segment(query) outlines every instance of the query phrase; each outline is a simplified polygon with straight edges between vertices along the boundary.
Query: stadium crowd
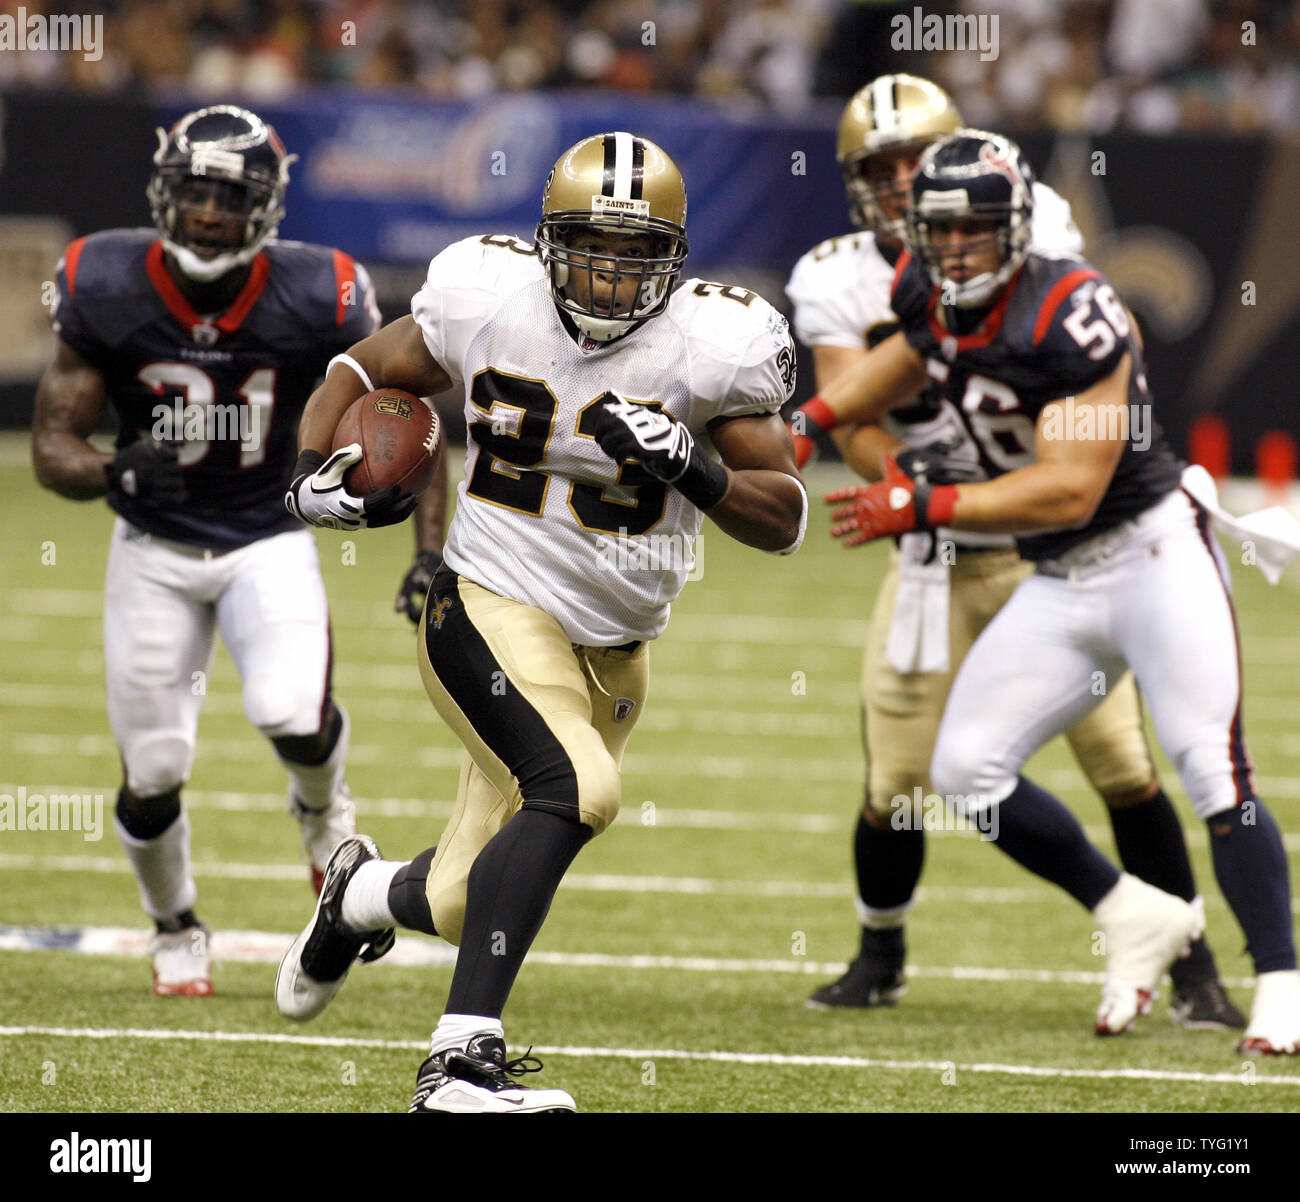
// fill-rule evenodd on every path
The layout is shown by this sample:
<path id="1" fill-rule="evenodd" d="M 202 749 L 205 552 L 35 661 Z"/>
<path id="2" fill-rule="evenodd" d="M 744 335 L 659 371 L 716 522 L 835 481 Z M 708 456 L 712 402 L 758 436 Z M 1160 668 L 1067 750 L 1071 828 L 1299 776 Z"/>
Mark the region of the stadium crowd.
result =
<path id="1" fill-rule="evenodd" d="M 844 0 L 99 0 L 92 8 L 82 0 L 0 0 L 0 14 L 103 13 L 103 56 L 92 62 L 77 54 L 0 51 L 0 88 L 45 87 L 108 91 L 181 86 L 201 97 L 239 93 L 251 100 L 274 98 L 303 85 L 336 82 L 367 89 L 401 89 L 443 99 L 530 88 L 604 88 L 701 96 L 795 113 L 818 97 L 845 97 L 874 73 L 922 67 L 899 55 L 895 21 L 899 16 L 997 13 L 997 56 L 988 61 L 969 50 L 924 55 L 925 71 L 949 88 L 973 124 L 1037 124 L 1100 133 L 1119 127 L 1160 133 L 1178 130 L 1286 133 L 1300 128 L 1300 6 L 1283 0 L 937 0 L 926 3 L 849 3 Z"/>

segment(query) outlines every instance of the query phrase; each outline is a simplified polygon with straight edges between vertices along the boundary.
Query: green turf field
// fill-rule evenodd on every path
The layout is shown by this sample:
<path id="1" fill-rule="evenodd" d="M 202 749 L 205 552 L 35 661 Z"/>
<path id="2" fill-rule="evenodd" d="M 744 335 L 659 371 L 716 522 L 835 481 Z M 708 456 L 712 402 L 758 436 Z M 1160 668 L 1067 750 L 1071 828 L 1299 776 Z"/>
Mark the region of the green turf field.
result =
<path id="1" fill-rule="evenodd" d="M 910 924 L 911 991 L 896 1009 L 815 1013 L 802 1002 L 855 948 L 849 836 L 862 789 L 856 686 L 860 648 L 884 549 L 841 550 L 818 503 L 804 550 L 792 560 L 768 557 L 706 530 L 701 581 L 689 585 L 652 657 L 651 694 L 625 759 L 623 816 L 576 860 L 504 1015 L 511 1048 L 534 1046 L 547 1065 L 540 1081 L 570 1090 L 583 1111 L 1272 1111 L 1300 1109 L 1300 1062 L 1246 1062 L 1228 1034 L 1179 1031 L 1167 1021 L 1164 1001 L 1126 1037 L 1103 1042 L 1089 1033 L 1100 973 L 1086 913 L 970 834 L 931 839 L 924 894 Z M 451 975 L 448 964 L 359 966 L 330 1010 L 305 1027 L 280 1019 L 272 1002 L 273 956 L 217 963 L 214 999 L 152 999 L 144 957 L 0 950 L 0 1111 L 403 1110 Z M 7 519 L 0 603 L 0 791 L 103 793 L 103 839 L 67 832 L 0 831 L 0 924 L 147 930 L 110 821 L 120 772 L 104 709 L 99 612 L 111 514 L 102 503 L 66 503 L 34 485 L 22 438 L 0 439 L 0 491 Z M 425 700 L 415 666 L 413 631 L 391 604 L 410 554 L 409 529 L 357 533 L 353 563 L 339 534 L 318 535 L 333 613 L 336 694 L 354 719 L 349 777 L 363 827 L 390 856 L 410 855 L 436 841 L 455 789 L 459 747 Z M 278 762 L 242 714 L 235 672 L 221 651 L 212 677 L 189 791 L 201 915 L 217 931 L 291 936 L 310 916 L 312 900 Z M 1272 591 L 1253 568 L 1236 572 L 1247 684 L 1246 726 L 1263 794 L 1286 833 L 1293 870 L 1300 841 L 1300 635 L 1295 578 Z M 1163 759 L 1168 790 L 1180 802 L 1221 968 L 1243 1010 L 1251 1002 L 1241 937 L 1213 882 L 1204 835 Z M 1065 797 L 1109 851 L 1108 824 L 1058 741 L 1028 771 Z M 842 477 L 822 467 L 809 477 L 814 497 Z"/>

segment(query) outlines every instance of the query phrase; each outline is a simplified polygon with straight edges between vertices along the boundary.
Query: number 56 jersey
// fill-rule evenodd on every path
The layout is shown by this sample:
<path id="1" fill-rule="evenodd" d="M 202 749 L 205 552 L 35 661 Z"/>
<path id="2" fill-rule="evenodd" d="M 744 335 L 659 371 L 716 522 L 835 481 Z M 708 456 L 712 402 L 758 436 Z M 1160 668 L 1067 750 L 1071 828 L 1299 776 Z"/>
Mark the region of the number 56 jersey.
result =
<path id="1" fill-rule="evenodd" d="M 899 260 L 891 302 L 909 344 L 925 358 L 928 375 L 968 428 L 989 477 L 1035 464 L 1038 440 L 1090 441 L 1100 437 L 1126 439 L 1110 484 L 1086 526 L 1018 538 L 1021 557 L 1033 561 L 1051 559 L 1146 510 L 1179 485 L 1181 466 L 1154 419 L 1141 350 L 1127 311 L 1102 273 L 1078 256 L 1032 253 L 998 298 L 973 329 L 951 331 L 943 323 L 945 313 L 960 320 L 963 311 L 939 310 L 939 289 L 932 287 L 923 267 L 908 254 Z M 1100 416 L 1095 409 L 1074 406 L 1073 398 L 1115 373 L 1127 353 L 1132 358 L 1126 401 Z M 1057 400 L 1066 404 L 1049 414 L 1038 424 L 1044 409 Z"/>
<path id="2" fill-rule="evenodd" d="M 466 469 L 443 555 L 450 568 L 500 595 L 537 607 L 555 618 L 575 645 L 606 646 L 658 637 L 694 562 L 694 541 L 702 522 L 702 513 L 679 493 L 631 462 L 615 463 L 593 437 L 599 408 L 609 393 L 654 407 L 684 424 L 704 450 L 712 447 L 707 424 L 717 418 L 776 413 L 794 390 L 794 349 L 785 319 L 755 292 L 689 279 L 674 292 L 666 309 L 612 343 L 593 343 L 563 326 L 542 265 L 529 244 L 498 234 L 454 243 L 431 262 L 425 284 L 412 300 L 412 312 L 432 356 L 464 390 L 468 436 Z"/>

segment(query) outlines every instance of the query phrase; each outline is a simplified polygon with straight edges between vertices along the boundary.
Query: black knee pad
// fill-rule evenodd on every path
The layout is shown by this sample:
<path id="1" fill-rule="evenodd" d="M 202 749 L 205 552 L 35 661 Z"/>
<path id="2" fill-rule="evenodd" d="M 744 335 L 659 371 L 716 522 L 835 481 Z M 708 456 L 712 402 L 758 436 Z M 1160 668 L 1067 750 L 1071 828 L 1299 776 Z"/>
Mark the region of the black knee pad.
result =
<path id="1" fill-rule="evenodd" d="M 123 828 L 133 838 L 140 841 L 147 841 L 160 837 L 181 815 L 180 787 L 148 798 L 139 798 L 132 795 L 124 788 L 119 790 L 115 809 L 116 815 Z"/>

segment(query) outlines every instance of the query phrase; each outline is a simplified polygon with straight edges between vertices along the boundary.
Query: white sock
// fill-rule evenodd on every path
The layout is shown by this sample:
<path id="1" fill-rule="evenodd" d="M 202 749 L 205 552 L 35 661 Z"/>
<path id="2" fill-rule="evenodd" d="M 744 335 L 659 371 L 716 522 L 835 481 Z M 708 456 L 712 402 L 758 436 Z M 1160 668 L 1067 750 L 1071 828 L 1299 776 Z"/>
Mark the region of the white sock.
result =
<path id="1" fill-rule="evenodd" d="M 410 862 L 379 860 L 373 860 L 360 864 L 349 881 L 342 900 L 341 915 L 343 923 L 355 932 L 364 932 L 384 929 L 398 925 L 388 905 L 387 897 L 389 888 L 396 873 Z"/>
<path id="2" fill-rule="evenodd" d="M 888 909 L 877 909 L 869 907 L 856 895 L 854 901 L 860 925 L 874 929 L 886 929 L 903 926 L 906 918 L 914 904 L 914 898 L 910 898 L 899 906 Z"/>
<path id="3" fill-rule="evenodd" d="M 161 835 L 149 840 L 140 840 L 130 835 L 115 816 L 114 826 L 133 869 L 139 889 L 142 906 L 151 917 L 157 919 L 169 918 L 194 907 L 197 892 L 190 865 L 190 824 L 187 813 L 183 809 L 181 814 Z"/>
<path id="4" fill-rule="evenodd" d="M 473 1036 L 488 1034 L 505 1037 L 500 1019 L 471 1015 L 443 1014 L 431 1038 L 431 1055 L 453 1049 L 463 1049 Z"/>
<path id="5" fill-rule="evenodd" d="M 335 745 L 328 758 L 320 764 L 306 765 L 278 757 L 289 772 L 292 793 L 303 805 L 312 810 L 321 811 L 328 808 L 343 782 L 350 735 L 350 722 L 347 712 L 335 703 L 343 722 Z"/>

